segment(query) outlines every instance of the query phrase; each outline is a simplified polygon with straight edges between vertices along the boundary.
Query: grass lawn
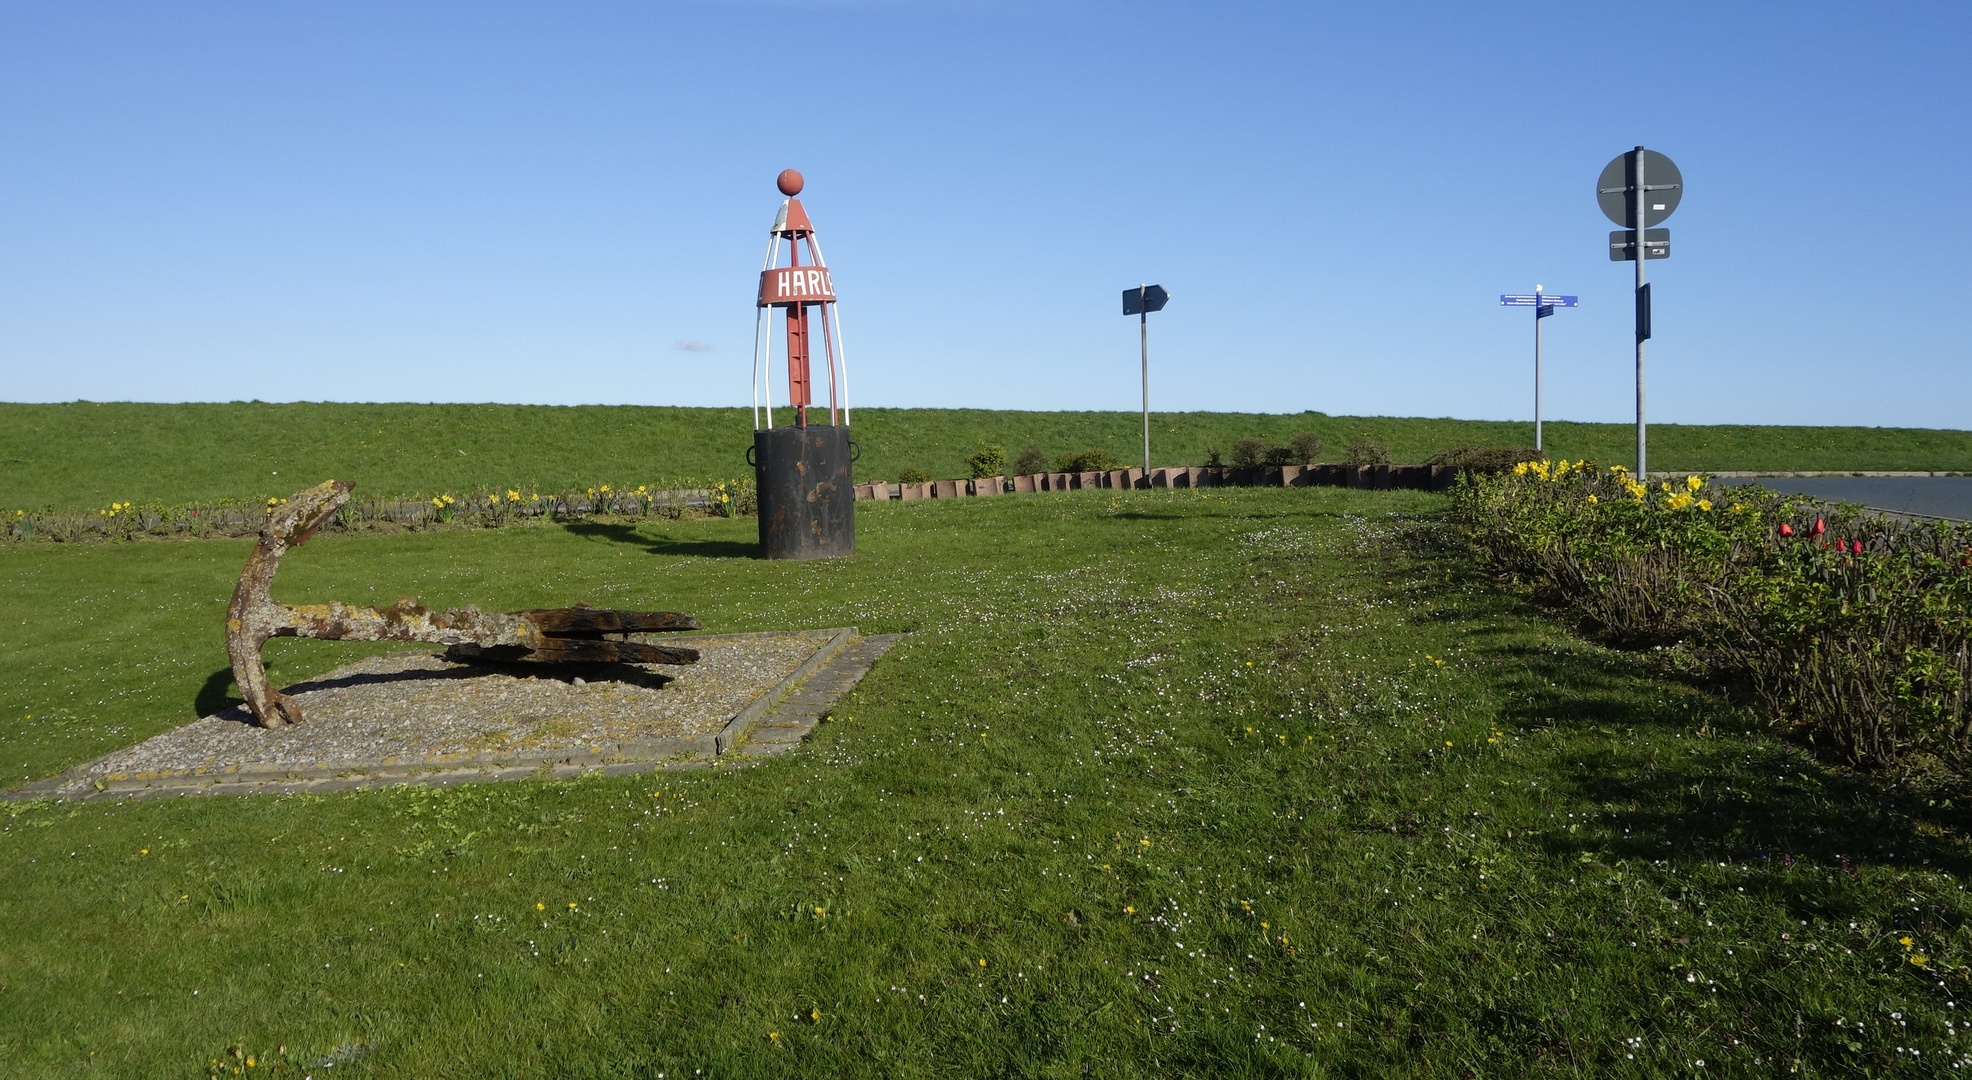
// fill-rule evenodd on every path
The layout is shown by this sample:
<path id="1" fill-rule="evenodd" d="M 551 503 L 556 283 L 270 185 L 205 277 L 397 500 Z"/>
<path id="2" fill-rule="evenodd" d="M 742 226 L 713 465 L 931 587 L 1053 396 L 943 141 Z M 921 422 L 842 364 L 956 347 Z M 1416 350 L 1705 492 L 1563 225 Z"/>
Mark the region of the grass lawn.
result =
<path id="1" fill-rule="evenodd" d="M 356 479 L 365 494 L 426 494 L 512 487 L 541 490 L 741 476 L 752 427 L 745 409 L 301 403 L 149 404 L 79 402 L 42 405 L 0 403 L 0 509 L 96 509 L 117 501 L 176 504 L 230 498 L 251 501 L 287 494 L 328 477 Z M 1006 448 L 1009 462 L 1028 444 L 1051 454 L 1105 447 L 1129 464 L 1139 459 L 1140 419 L 1138 413 L 904 409 L 856 410 L 854 431 L 865 452 L 856 469 L 859 480 L 894 480 L 905 466 L 923 467 L 939 478 L 968 476 L 965 457 L 989 442 Z M 1972 470 L 1972 431 L 1822 427 L 1653 425 L 1650 463 L 1673 470 Z M 1234 440 L 1250 435 L 1284 443 L 1301 430 L 1319 433 L 1332 461 L 1358 440 L 1384 443 L 1398 461 L 1418 461 L 1457 445 L 1531 445 L 1532 424 L 1411 418 L 1187 412 L 1153 414 L 1156 464 L 1204 464 L 1207 446 L 1229 451 Z M 1550 453 L 1617 463 L 1633 461 L 1632 426 L 1549 422 L 1545 432 Z"/>
<path id="2" fill-rule="evenodd" d="M 910 633 L 798 751 L 763 764 L 625 778 L 377 790 L 337 795 L 0 806 L 0 1076 L 202 1076 L 235 1050 L 275 1077 L 1234 1076 L 1847 1076 L 1950 1074 L 1960 1063 L 1969 950 L 1962 821 L 1814 763 L 1734 707 L 1576 637 L 1469 572 L 1458 552 L 1435 544 L 1443 502 L 1422 493 L 1222 489 L 1077 493 L 860 507 L 859 553 L 849 561 L 774 565 L 750 559 L 750 519 L 322 538 L 286 562 L 284 600 L 420 598 L 501 608 L 574 602 L 679 608 L 718 631 L 841 625 Z M 244 541 L 23 546 L 0 551 L 0 768 L 36 778 L 188 719 L 226 694 L 219 620 Z M 280 642 L 276 677 L 318 673 L 371 646 Z"/>

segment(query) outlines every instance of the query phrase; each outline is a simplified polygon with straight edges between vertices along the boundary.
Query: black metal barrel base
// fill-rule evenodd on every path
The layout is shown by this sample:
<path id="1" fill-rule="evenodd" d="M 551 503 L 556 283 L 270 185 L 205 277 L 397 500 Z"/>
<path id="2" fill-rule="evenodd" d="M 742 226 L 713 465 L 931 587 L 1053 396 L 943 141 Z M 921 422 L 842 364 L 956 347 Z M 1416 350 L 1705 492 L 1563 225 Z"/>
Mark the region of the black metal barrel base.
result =
<path id="1" fill-rule="evenodd" d="M 812 559 L 848 555 L 854 552 L 853 444 L 847 426 L 810 426 L 757 429 L 750 458 L 756 469 L 761 556 L 770 559 Z"/>

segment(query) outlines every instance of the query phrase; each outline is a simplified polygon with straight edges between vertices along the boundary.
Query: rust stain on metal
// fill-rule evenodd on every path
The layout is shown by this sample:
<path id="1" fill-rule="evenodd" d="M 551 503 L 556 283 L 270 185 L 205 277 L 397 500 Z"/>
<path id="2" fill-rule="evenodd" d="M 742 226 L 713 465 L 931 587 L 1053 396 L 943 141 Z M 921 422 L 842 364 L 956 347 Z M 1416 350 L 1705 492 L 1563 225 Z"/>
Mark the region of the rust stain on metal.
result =
<path id="1" fill-rule="evenodd" d="M 507 613 L 483 612 L 472 606 L 438 611 L 420 605 L 410 597 L 382 609 L 341 604 L 284 605 L 271 600 L 271 585 L 284 553 L 305 543 L 349 497 L 353 482 L 332 480 L 296 494 L 270 516 L 236 586 L 227 613 L 227 647 L 233 674 L 251 712 L 264 727 L 276 727 L 303 720 L 298 704 L 268 684 L 260 649 L 270 637 L 300 637 L 333 640 L 429 642 L 449 646 L 447 657 L 460 661 L 603 662 L 683 665 L 698 662 L 698 651 L 688 648 L 628 641 L 628 634 L 700 629 L 696 619 L 678 613 L 607 610 L 580 605 L 563 609 L 535 609 Z"/>

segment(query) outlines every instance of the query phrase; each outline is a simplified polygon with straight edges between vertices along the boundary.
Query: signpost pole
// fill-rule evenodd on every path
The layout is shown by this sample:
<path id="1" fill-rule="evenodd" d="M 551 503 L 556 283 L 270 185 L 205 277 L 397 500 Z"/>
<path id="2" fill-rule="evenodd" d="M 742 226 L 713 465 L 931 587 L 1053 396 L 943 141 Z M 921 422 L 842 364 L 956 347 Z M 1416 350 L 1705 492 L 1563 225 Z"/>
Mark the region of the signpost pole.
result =
<path id="1" fill-rule="evenodd" d="M 1540 452 L 1543 448 L 1542 413 L 1542 321 L 1547 311 L 1541 306 L 1542 286 L 1537 284 L 1535 292 L 1537 298 L 1534 313 L 1535 338 L 1534 345 L 1534 403 L 1535 449 Z"/>
<path id="2" fill-rule="evenodd" d="M 1633 154 L 1632 197 L 1633 204 L 1636 306 L 1635 357 L 1636 391 L 1636 472 L 1638 483 L 1647 481 L 1645 387 L 1645 349 L 1648 294 L 1645 290 L 1645 265 L 1647 260 L 1646 231 L 1648 196 L 1645 179 L 1645 155 L 1643 146 L 1637 146 Z"/>
<path id="3" fill-rule="evenodd" d="M 1140 346 L 1142 369 L 1142 442 L 1144 469 L 1146 484 L 1151 473 L 1150 444 L 1147 345 L 1147 308 L 1142 305 L 1147 286 L 1140 285 L 1139 295 L 1140 307 Z"/>
<path id="4" fill-rule="evenodd" d="M 1140 322 L 1140 350 L 1142 377 L 1142 444 L 1145 482 L 1147 486 L 1151 469 L 1148 370 L 1147 317 L 1150 312 L 1162 310 L 1169 298 L 1169 292 L 1160 285 L 1140 284 L 1136 290 L 1125 289 L 1122 294 L 1123 315 L 1138 314 Z"/>

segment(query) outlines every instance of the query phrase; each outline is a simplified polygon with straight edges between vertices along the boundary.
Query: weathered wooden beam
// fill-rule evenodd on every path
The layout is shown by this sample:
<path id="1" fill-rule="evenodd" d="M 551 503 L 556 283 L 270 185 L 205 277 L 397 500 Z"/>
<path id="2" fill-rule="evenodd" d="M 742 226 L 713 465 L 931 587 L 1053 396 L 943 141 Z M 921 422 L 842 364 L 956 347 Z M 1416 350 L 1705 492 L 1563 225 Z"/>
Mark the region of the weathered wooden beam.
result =
<path id="1" fill-rule="evenodd" d="M 699 661 L 696 649 L 603 639 L 609 635 L 699 629 L 696 619 L 675 612 L 646 612 L 576 607 L 491 614 L 472 606 L 438 611 L 406 598 L 389 607 L 373 608 L 340 604 L 283 605 L 271 600 L 271 584 L 285 551 L 305 543 L 349 497 L 353 482 L 331 481 L 299 493 L 274 510 L 248 560 L 227 610 L 227 648 L 235 679 L 252 714 L 267 728 L 302 721 L 300 706 L 267 683 L 261 649 L 270 637 L 302 637 L 329 640 L 399 640 L 445 644 L 452 659 L 549 663 L 598 662 L 684 665 Z"/>

